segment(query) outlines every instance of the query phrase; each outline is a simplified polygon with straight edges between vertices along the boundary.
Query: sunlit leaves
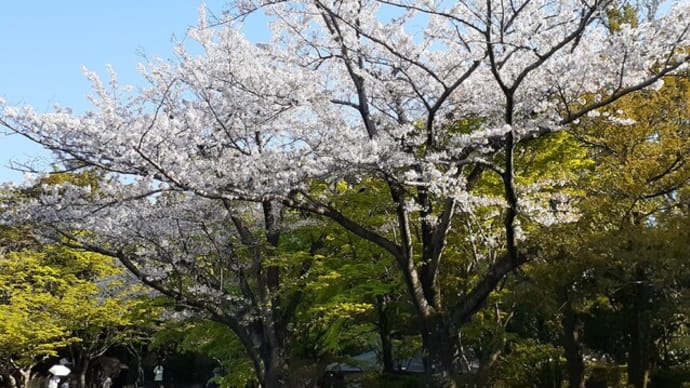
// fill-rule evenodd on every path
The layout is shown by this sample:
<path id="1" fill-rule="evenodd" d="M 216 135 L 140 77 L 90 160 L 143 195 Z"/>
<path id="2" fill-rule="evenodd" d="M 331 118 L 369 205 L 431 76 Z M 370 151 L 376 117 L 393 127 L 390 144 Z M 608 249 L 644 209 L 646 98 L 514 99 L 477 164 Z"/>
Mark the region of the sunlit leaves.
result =
<path id="1" fill-rule="evenodd" d="M 41 356 L 53 356 L 68 345 L 91 346 L 90 342 L 98 339 L 105 330 L 123 337 L 127 335 L 126 327 L 136 325 L 131 316 L 137 309 L 136 289 L 126 284 L 126 278 L 122 278 L 122 269 L 118 268 L 110 258 L 51 245 L 34 250 L 13 251 L 0 256 L 0 311 L 3 318 L 0 322 L 0 346 L 5 356 L 22 365 L 31 365 Z"/>

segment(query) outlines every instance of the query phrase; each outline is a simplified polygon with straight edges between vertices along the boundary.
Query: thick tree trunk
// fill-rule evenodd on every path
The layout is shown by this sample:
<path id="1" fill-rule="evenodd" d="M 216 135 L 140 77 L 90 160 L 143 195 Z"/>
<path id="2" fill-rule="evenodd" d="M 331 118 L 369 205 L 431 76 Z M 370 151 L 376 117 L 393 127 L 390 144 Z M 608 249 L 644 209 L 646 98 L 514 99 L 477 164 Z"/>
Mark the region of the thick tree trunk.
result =
<path id="1" fill-rule="evenodd" d="M 425 357 L 424 361 L 425 365 L 427 384 L 429 387 L 440 388 L 454 388 L 459 386 L 459 380 L 461 371 L 460 366 L 461 365 L 459 344 L 457 334 L 441 315 L 437 315 L 426 319 L 423 325 L 422 338 Z"/>
<path id="2" fill-rule="evenodd" d="M 633 386 L 636 388 L 646 388 L 648 383 L 649 369 L 649 363 L 646 356 L 645 345 L 643 344 L 644 338 L 641 328 L 635 327 L 631 336 L 630 352 L 629 356 L 627 372 L 628 372 L 628 384 Z M 634 326 L 639 326 L 636 322 Z"/>
<path id="3" fill-rule="evenodd" d="M 18 369 L 18 371 L 20 375 L 20 387 L 23 388 L 28 388 L 29 386 L 30 381 L 31 377 L 31 367 L 27 367 L 29 368 L 24 368 Z"/>
<path id="4" fill-rule="evenodd" d="M 496 362 L 499 358 L 502 352 L 502 349 L 498 349 L 494 350 L 490 350 L 484 358 L 481 363 L 473 379 L 473 386 L 479 388 L 490 387 L 491 381 L 491 373 Z"/>
<path id="5" fill-rule="evenodd" d="M 284 325 L 280 323 L 259 323 L 254 327 L 252 336 L 247 338 L 242 341 L 249 356 L 253 363 L 255 374 L 261 388 L 269 388 L 286 387 L 290 386 L 289 375 L 289 363 L 284 344 L 285 338 L 284 331 Z M 270 318 L 271 314 L 266 314 Z"/>
<path id="6" fill-rule="evenodd" d="M 380 332 L 380 335 L 382 343 L 382 359 L 383 367 L 382 369 L 383 373 L 391 373 L 395 372 L 395 369 L 392 351 L 392 342 L 391 337 L 389 332 Z"/>
<path id="7" fill-rule="evenodd" d="M 394 366 L 392 346 L 391 331 L 386 312 L 387 308 L 387 297 L 383 296 L 377 296 L 378 329 L 382 347 L 382 353 L 383 373 L 390 373 L 394 372 Z"/>
<path id="8" fill-rule="evenodd" d="M 646 388 L 648 383 L 649 371 L 649 343 L 648 339 L 649 323 L 648 311 L 649 303 L 649 290 L 646 277 L 642 268 L 638 266 L 636 273 L 636 281 L 634 285 L 633 316 L 632 329 L 630 335 L 630 346 L 628 364 L 628 384 L 632 385 L 636 388 Z"/>
<path id="9" fill-rule="evenodd" d="M 579 341 L 579 333 L 577 327 L 577 318 L 572 308 L 571 302 L 567 300 L 563 310 L 563 317 L 561 322 L 563 329 L 562 344 L 564 349 L 568 374 L 569 388 L 584 388 L 584 381 L 585 367 L 584 365 L 581 345 Z"/>
<path id="10" fill-rule="evenodd" d="M 261 384 L 261 388 L 277 388 L 289 386 L 288 379 L 288 364 L 285 356 L 284 355 L 284 350 L 280 348 L 273 348 L 268 350 L 268 354 L 266 354 L 263 360 L 264 369 Z"/>
<path id="11" fill-rule="evenodd" d="M 80 366 L 79 376 L 79 380 L 78 380 L 80 388 L 86 388 L 87 386 L 86 378 L 90 364 L 90 359 L 89 361 L 88 357 L 84 356 Z"/>
<path id="12" fill-rule="evenodd" d="M 128 383 L 134 383 L 134 386 L 139 387 L 143 386 L 144 378 L 144 372 L 142 360 L 142 351 L 134 345 L 128 345 L 127 348 L 128 353 L 134 358 L 134 366 L 130 366 L 130 370 L 137 374 L 135 374 L 134 381 L 131 381 L 131 375 L 128 376 Z"/>

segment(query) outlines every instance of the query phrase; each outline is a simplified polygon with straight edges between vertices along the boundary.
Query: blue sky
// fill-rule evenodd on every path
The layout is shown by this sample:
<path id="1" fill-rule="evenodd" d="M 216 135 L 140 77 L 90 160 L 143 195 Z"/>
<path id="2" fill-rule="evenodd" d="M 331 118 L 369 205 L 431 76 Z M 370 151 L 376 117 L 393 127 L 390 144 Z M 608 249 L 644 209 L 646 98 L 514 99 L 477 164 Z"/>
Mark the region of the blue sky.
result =
<path id="1" fill-rule="evenodd" d="M 90 108 L 86 97 L 91 88 L 82 74 L 82 65 L 105 76 L 105 65 L 112 64 L 121 84 L 141 85 L 142 81 L 136 70 L 137 63 L 143 62 L 141 53 L 171 59 L 174 42 L 183 39 L 188 28 L 196 24 L 200 5 L 206 3 L 209 14 L 222 12 L 225 0 L 112 0 L 108 1 L 78 0 L 47 1 L 42 0 L 23 0 L 19 1 L 3 1 L 0 5 L 0 96 L 13 105 L 30 105 L 39 111 L 48 111 L 56 104 L 72 108 L 78 112 Z M 8 181 L 21 182 L 23 175 L 8 168 L 10 159 L 20 162 L 46 160 L 48 154 L 39 147 L 16 135 L 9 136 L 0 128 L 0 183 Z M 245 26 L 245 32 L 256 41 L 267 37 L 264 23 L 257 19 Z"/>

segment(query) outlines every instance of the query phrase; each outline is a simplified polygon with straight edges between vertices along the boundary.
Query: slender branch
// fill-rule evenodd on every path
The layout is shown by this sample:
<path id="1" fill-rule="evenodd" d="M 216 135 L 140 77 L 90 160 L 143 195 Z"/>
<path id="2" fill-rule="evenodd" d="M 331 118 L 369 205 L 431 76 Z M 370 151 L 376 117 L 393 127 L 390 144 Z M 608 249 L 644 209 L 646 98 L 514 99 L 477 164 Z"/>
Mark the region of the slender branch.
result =
<path id="1" fill-rule="evenodd" d="M 427 136 L 427 145 L 433 146 L 433 127 L 436 114 L 443 104 L 454 91 L 467 79 L 471 76 L 481 63 L 482 61 L 476 60 L 454 83 L 447 87 L 445 87 L 443 92 L 436 101 L 428 110 L 429 111 L 426 124 Z"/>
<path id="2" fill-rule="evenodd" d="M 403 253 L 401 247 L 379 234 L 371 230 L 364 227 L 355 221 L 347 217 L 336 209 L 328 205 L 317 202 L 302 191 L 297 191 L 293 194 L 298 194 L 306 198 L 307 202 L 295 199 L 295 195 L 288 197 L 283 197 L 278 200 L 286 206 L 299 210 L 303 210 L 316 215 L 324 216 L 336 222 L 352 233 L 383 248 L 397 258 L 402 257 Z"/>
<path id="3" fill-rule="evenodd" d="M 687 55 L 676 63 L 668 66 L 642 82 L 635 85 L 617 90 L 609 96 L 595 103 L 589 105 L 576 112 L 573 112 L 568 115 L 559 122 L 560 125 L 564 125 L 569 124 L 584 116 L 588 113 L 601 107 L 609 105 L 626 95 L 643 89 L 652 85 L 668 74 L 677 69 L 690 60 L 690 55 Z"/>
<path id="4" fill-rule="evenodd" d="M 527 261 L 533 254 L 529 255 L 519 255 L 516 257 L 512 257 L 508 254 L 506 254 L 494 264 L 484 276 L 470 292 L 462 297 L 454 307 L 452 317 L 452 322 L 459 326 L 467 322 L 483 305 L 490 294 L 498 285 L 501 280 L 509 273 Z"/>
<path id="5" fill-rule="evenodd" d="M 376 125 L 371 118 L 367 93 L 362 76 L 358 74 L 354 67 L 349 53 L 350 51 L 346 44 L 342 33 L 338 24 L 337 19 L 342 20 L 333 12 L 324 5 L 317 1 L 316 3 L 318 8 L 322 9 L 322 16 L 331 33 L 337 37 L 341 47 L 343 61 L 349 74 L 357 93 L 358 99 L 358 110 L 362 119 L 368 134 L 371 139 L 376 135 L 377 131 Z"/>

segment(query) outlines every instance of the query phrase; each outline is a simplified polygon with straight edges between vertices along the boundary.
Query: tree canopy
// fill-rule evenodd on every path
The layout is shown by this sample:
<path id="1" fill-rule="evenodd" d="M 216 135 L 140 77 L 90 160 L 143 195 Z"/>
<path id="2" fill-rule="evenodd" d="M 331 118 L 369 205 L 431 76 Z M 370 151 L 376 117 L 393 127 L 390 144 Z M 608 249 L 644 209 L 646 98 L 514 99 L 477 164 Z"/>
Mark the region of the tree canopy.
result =
<path id="1" fill-rule="evenodd" d="M 637 92 L 662 88 L 662 79 L 685 70 L 690 60 L 690 4 L 676 3 L 664 17 L 631 18 L 613 1 L 490 1 L 432 2 L 394 1 L 275 2 L 253 0 L 233 2 L 222 20 L 208 21 L 202 9 L 199 25 L 189 30 L 189 38 L 202 52 L 178 45 L 176 62 L 154 61 L 141 67 L 149 85 L 134 92 L 118 83 L 114 71 L 105 85 L 94 72 L 86 72 L 94 88 L 93 110 L 78 116 L 65 107 L 41 115 L 31 108 L 2 104 L 0 124 L 53 150 L 62 169 L 98 168 L 96 185 L 44 185 L 36 196 L 12 208 L 4 217 L 46 227 L 46 233 L 78 247 L 117 258 L 145 283 L 227 323 L 243 343 L 262 385 L 280 386 L 288 369 L 283 334 L 303 293 L 282 291 L 286 279 L 306 275 L 317 246 L 307 243 L 296 266 L 279 266 L 293 232 L 306 222 L 327 222 L 378 247 L 398 268 L 421 334 L 429 386 L 457 387 L 461 366 L 459 334 L 510 272 L 543 256 L 544 248 L 531 237 L 553 225 L 576 222 L 579 215 L 564 184 L 568 177 L 548 166 L 560 157 L 567 167 L 583 168 L 580 154 L 541 152 L 571 145 L 556 133 L 589 123 L 600 115 L 621 134 L 639 117 L 612 107 Z M 253 44 L 240 34 L 242 15 L 261 10 L 271 19 L 272 39 L 268 44 Z M 672 188 L 681 159 L 668 155 L 641 163 L 638 168 L 670 168 L 673 172 L 650 182 L 660 190 Z M 342 198 L 342 189 L 351 189 L 351 198 Z"/>
<path id="2" fill-rule="evenodd" d="M 83 377 L 86 373 L 89 361 L 103 354 L 113 345 L 126 343 L 131 332 L 143 325 L 145 321 L 136 315 L 142 302 L 140 291 L 124 274 L 121 266 L 115 264 L 112 258 L 55 245 L 43 245 L 33 242 L 32 249 L 14 250 L 0 255 L 0 312 L 3 318 L 0 322 L 0 347 L 2 354 L 2 374 L 19 374 L 23 384 L 28 384 L 32 368 L 46 358 L 69 354 L 77 359 L 72 368 Z M 3 237 L 11 236 L 16 230 L 2 231 Z M 18 241 L 21 234 L 13 234 Z"/>

